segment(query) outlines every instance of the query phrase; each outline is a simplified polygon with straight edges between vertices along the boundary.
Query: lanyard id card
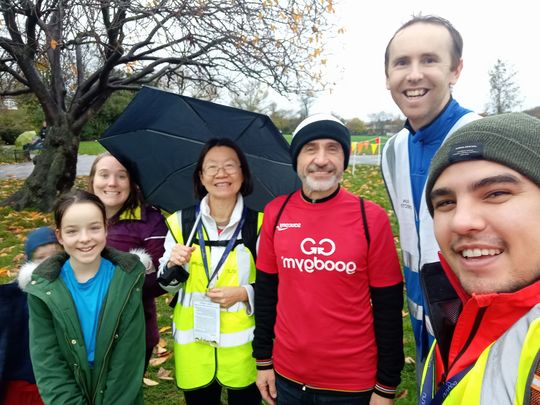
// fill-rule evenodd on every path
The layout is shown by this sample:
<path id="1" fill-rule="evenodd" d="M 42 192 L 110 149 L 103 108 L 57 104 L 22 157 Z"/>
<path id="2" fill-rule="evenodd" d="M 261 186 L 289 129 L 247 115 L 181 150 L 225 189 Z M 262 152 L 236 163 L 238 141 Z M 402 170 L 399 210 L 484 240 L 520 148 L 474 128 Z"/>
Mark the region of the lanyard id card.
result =
<path id="1" fill-rule="evenodd" d="M 232 250 L 243 226 L 246 218 L 247 208 L 245 206 L 239 223 L 236 228 L 231 238 L 227 244 L 223 253 L 212 274 L 210 274 L 210 268 L 207 257 L 206 252 L 203 230 L 203 225 L 201 220 L 198 224 L 197 229 L 199 238 L 199 242 L 203 264 L 208 281 L 207 287 L 210 286 L 211 282 L 217 275 L 220 269 L 225 262 L 229 254 Z M 200 207 L 197 209 L 200 210 Z"/>
<path id="2" fill-rule="evenodd" d="M 219 347 L 220 329 L 220 305 L 207 299 L 194 302 L 194 336 L 195 340 L 201 343 L 208 344 L 215 347 Z"/>

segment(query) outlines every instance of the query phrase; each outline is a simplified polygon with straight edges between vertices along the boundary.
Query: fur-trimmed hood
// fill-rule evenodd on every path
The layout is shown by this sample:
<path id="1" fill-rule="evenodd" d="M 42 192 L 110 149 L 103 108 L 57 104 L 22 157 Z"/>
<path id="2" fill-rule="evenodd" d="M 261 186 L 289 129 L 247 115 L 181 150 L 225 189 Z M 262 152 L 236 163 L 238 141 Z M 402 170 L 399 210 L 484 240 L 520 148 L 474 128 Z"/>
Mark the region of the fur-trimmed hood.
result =
<path id="1" fill-rule="evenodd" d="M 155 272 L 156 270 L 153 264 L 152 259 L 152 258 L 149 253 L 145 251 L 145 249 L 140 248 L 130 249 L 129 253 L 133 254 L 139 257 L 140 262 L 141 261 L 145 268 L 145 274 L 150 274 Z"/>
<path id="2" fill-rule="evenodd" d="M 31 280 L 31 277 L 34 271 L 38 266 L 39 264 L 35 262 L 29 261 L 31 262 L 26 262 L 20 269 L 17 277 L 17 281 L 20 289 L 24 291 L 25 288 Z"/>

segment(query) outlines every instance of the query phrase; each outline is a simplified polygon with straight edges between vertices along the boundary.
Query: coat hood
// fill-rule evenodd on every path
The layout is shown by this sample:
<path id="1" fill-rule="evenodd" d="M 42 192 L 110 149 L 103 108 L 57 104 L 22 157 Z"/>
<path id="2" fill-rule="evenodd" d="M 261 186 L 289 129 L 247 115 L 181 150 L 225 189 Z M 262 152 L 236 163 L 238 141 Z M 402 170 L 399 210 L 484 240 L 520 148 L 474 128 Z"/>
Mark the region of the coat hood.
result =
<path id="1" fill-rule="evenodd" d="M 156 270 L 153 264 L 152 259 L 152 258 L 148 252 L 141 248 L 130 249 L 129 253 L 137 256 L 145 268 L 145 274 L 150 274 L 155 272 Z"/>

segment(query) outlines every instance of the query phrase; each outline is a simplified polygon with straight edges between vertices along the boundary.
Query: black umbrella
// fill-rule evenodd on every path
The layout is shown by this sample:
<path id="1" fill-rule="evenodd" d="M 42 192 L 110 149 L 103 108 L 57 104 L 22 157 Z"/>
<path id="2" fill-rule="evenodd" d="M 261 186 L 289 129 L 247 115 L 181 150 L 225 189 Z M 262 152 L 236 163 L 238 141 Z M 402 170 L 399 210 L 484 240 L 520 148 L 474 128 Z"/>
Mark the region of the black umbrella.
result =
<path id="1" fill-rule="evenodd" d="M 254 191 L 246 200 L 246 204 L 254 209 L 262 210 L 265 204 L 277 195 L 289 193 L 297 189 L 300 183 L 292 168 L 287 142 L 269 118 L 264 115 L 180 95 L 150 87 L 143 87 L 121 115 L 100 138 L 100 143 L 125 166 L 138 184 L 149 202 L 169 212 L 189 207 L 196 203 L 193 193 L 192 175 L 203 144 L 211 138 L 229 138 L 235 141 L 246 155 L 254 182 Z"/>

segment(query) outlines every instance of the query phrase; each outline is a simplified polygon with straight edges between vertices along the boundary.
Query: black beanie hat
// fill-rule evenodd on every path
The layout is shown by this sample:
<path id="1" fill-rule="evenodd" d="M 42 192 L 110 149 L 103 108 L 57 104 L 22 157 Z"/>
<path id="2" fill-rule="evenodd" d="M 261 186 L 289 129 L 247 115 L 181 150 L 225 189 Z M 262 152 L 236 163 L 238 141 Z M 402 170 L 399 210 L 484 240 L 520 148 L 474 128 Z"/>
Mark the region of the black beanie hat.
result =
<path id="1" fill-rule="evenodd" d="M 433 158 L 430 169 L 430 173 L 426 186 L 426 200 L 429 211 L 433 217 L 433 208 L 431 201 L 430 194 L 437 179 L 448 166 L 462 161 L 477 160 L 487 160 L 502 164 L 522 174 L 540 187 L 540 120 L 525 113 L 508 113 L 488 117 L 474 121 L 458 129 L 442 146 Z"/>
<path id="2" fill-rule="evenodd" d="M 293 168 L 296 172 L 297 166 L 297 158 L 300 151 L 305 144 L 316 139 L 333 139 L 340 143 L 343 149 L 344 155 L 344 169 L 348 167 L 351 143 L 351 139 L 349 131 L 345 125 L 335 117 L 329 114 L 315 114 L 303 120 L 294 131 L 292 141 L 290 147 L 290 151 Z"/>

